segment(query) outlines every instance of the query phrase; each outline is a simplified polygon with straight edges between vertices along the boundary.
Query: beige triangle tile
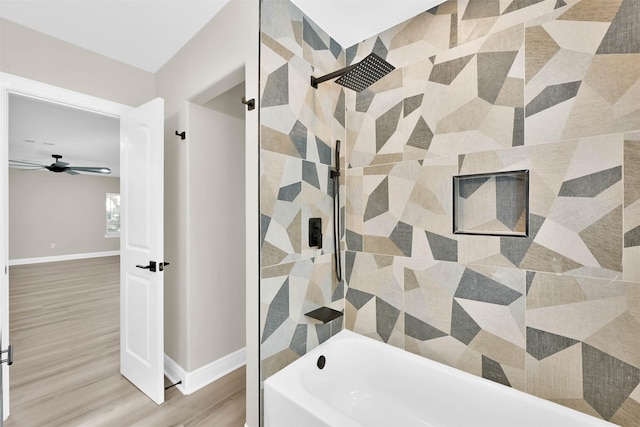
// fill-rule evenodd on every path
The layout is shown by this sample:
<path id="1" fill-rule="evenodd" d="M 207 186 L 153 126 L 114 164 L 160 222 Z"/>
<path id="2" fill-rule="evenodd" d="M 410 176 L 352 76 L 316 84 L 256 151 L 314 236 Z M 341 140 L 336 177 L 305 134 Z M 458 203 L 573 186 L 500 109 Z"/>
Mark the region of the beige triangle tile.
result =
<path id="1" fill-rule="evenodd" d="M 471 261 L 478 264 L 494 266 L 499 267 L 507 267 L 511 268 L 516 267 L 511 261 L 501 254 L 494 255 Z"/>
<path id="2" fill-rule="evenodd" d="M 526 388 L 528 393 L 547 399 L 582 399 L 583 395 L 582 372 L 582 348 L 581 344 L 576 344 L 564 350 L 554 354 L 540 361 L 538 361 L 529 355 L 527 355 L 527 384 Z"/>
<path id="3" fill-rule="evenodd" d="M 612 54 L 608 55 L 595 55 L 588 73 L 584 78 L 584 82 L 612 105 L 614 104 L 636 84 L 640 79 L 640 54 Z M 635 96 L 635 109 L 640 108 L 638 105 L 638 98 Z"/>
<path id="4" fill-rule="evenodd" d="M 514 111 L 513 107 L 496 105 L 490 108 L 488 113 L 479 127 L 478 130 L 482 132 L 496 142 L 503 148 L 511 148 L 513 141 L 513 131 Z"/>
<path id="5" fill-rule="evenodd" d="M 514 368 L 507 365 L 501 365 L 501 369 L 502 368 L 512 388 L 521 391 L 525 391 L 526 385 L 526 377 L 524 369 Z"/>
<path id="6" fill-rule="evenodd" d="M 577 233 L 581 232 L 599 220 L 608 213 L 620 206 L 621 198 L 621 182 L 602 192 L 597 198 L 575 197 L 557 197 L 547 216 L 550 219 Z"/>
<path id="7" fill-rule="evenodd" d="M 566 304 L 571 304 L 588 300 L 588 298 L 580 286 L 576 278 L 569 276 L 560 276 L 544 273 L 537 273 L 534 277 L 534 281 L 527 295 L 527 310 L 530 310 L 544 307 L 555 306 L 560 306 Z"/>
<path id="8" fill-rule="evenodd" d="M 525 350 L 523 346 L 514 344 L 486 330 L 481 330 L 471 342 L 469 347 L 482 354 L 496 361 L 501 364 L 505 364 L 517 368 L 524 369 L 525 365 Z"/>
<path id="9" fill-rule="evenodd" d="M 607 134 L 592 137 L 582 138 L 578 140 L 575 152 L 572 159 L 571 164 L 564 178 L 565 181 L 577 178 L 608 169 L 620 166 L 622 164 L 623 150 L 623 134 Z"/>
<path id="10" fill-rule="evenodd" d="M 455 365 L 451 365 L 456 368 L 480 377 L 482 376 L 482 354 L 474 350 L 467 346 L 466 349 Z"/>
<path id="11" fill-rule="evenodd" d="M 510 307 L 457 298 L 455 299 L 464 309 L 478 324 L 482 329 L 508 342 L 521 348 L 525 348 L 525 338 L 522 332 L 524 325 L 518 325 L 509 308 Z"/>
<path id="12" fill-rule="evenodd" d="M 584 342 L 608 354 L 636 367 L 640 367 L 640 322 L 628 314 L 623 314 L 586 339 Z"/>
<path id="13" fill-rule="evenodd" d="M 640 420 L 640 402 L 634 399 L 628 398 L 620 407 L 609 421 L 616 424 L 623 426 L 632 426 L 637 423 L 638 420 Z"/>
<path id="14" fill-rule="evenodd" d="M 634 317 L 636 321 L 640 322 L 640 286 L 636 286 L 640 281 L 637 281 L 628 287 L 627 299 L 628 309 L 629 314 Z M 640 255 L 640 250 L 635 252 Z M 636 251 L 640 247 L 635 247 Z"/>
<path id="15" fill-rule="evenodd" d="M 520 268 L 529 270 L 559 273 L 568 272 L 583 266 L 570 258 L 534 242 L 530 247 L 520 265 Z"/>
<path id="16" fill-rule="evenodd" d="M 524 81 L 518 78 L 508 77 L 505 81 L 503 86 L 494 104 L 499 106 L 518 107 L 523 108 L 524 104 Z"/>
<path id="17" fill-rule="evenodd" d="M 484 173 L 488 170 L 495 171 L 501 171 L 503 167 L 503 161 L 499 154 L 507 151 L 504 151 L 490 151 L 470 154 L 465 156 L 460 173 L 461 175 Z"/>
<path id="18" fill-rule="evenodd" d="M 394 33 L 389 44 L 389 50 L 393 50 L 413 44 L 422 40 L 426 31 L 428 31 L 429 27 L 436 17 L 428 13 L 422 13 L 411 19 L 400 29 Z M 447 48 L 448 46 L 448 33 L 447 35 Z"/>
<path id="19" fill-rule="evenodd" d="M 528 80 L 525 89 L 525 105 L 529 103 L 547 87 L 569 82 L 582 81 L 586 75 L 590 68 L 594 55 L 582 52 L 578 52 L 569 50 L 560 50 L 552 57 L 547 62 L 547 64 Z"/>
<path id="20" fill-rule="evenodd" d="M 630 395 L 629 398 L 630 398 L 638 402 L 640 402 L 640 384 L 639 384 Z"/>
<path id="21" fill-rule="evenodd" d="M 575 232 L 552 220 L 547 217 L 535 238 L 536 243 L 558 253 L 562 254 L 567 257 L 583 265 L 592 266 L 599 266 L 598 262 L 579 235 Z"/>
<path id="22" fill-rule="evenodd" d="M 542 144 L 569 138 L 562 138 L 567 119 L 571 116 L 574 107 L 575 97 L 546 109 L 534 115 L 525 118 L 525 141 L 527 145 Z"/>
<path id="23" fill-rule="evenodd" d="M 526 309 L 527 326 L 582 341 L 592 335 L 603 326 L 622 314 L 626 311 L 626 299 L 624 296 L 597 300 L 532 309 Z"/>
<path id="24" fill-rule="evenodd" d="M 551 401 L 567 407 L 590 415 L 599 419 L 603 419 L 601 415 L 588 403 L 583 399 L 549 399 Z"/>
<path id="25" fill-rule="evenodd" d="M 491 257 L 500 255 L 500 239 L 490 236 L 472 236 L 458 235 L 458 261 L 467 264 L 471 264 L 480 263 L 480 261 Z"/>
<path id="26" fill-rule="evenodd" d="M 596 92 L 583 82 L 576 97 L 570 116 L 566 119 L 566 125 L 559 139 L 569 139 L 600 134 L 609 134 L 617 132 L 611 104 L 603 98 Z"/>
<path id="27" fill-rule="evenodd" d="M 479 98 L 476 98 L 448 116 L 439 121 L 435 131 L 438 134 L 465 131 L 478 129 L 489 113 L 491 109 L 491 105 L 485 101 Z"/>
<path id="28" fill-rule="evenodd" d="M 480 52 L 495 52 L 518 51 L 522 46 L 524 42 L 524 29 L 522 25 L 516 25 L 508 29 L 491 34 L 487 37 L 479 51 Z"/>
<path id="29" fill-rule="evenodd" d="M 605 22 L 611 23 L 618 11 L 623 0 L 610 0 L 606 1 L 598 0 L 583 0 L 579 2 L 558 18 L 559 20 L 578 21 Z"/>
<path id="30" fill-rule="evenodd" d="M 461 342 L 450 336 L 447 336 L 423 342 L 421 346 L 421 354 L 433 360 L 452 366 L 456 367 L 460 366 L 461 362 L 468 350 L 467 346 Z M 473 362 L 473 370 L 477 366 Z"/>
<path id="31" fill-rule="evenodd" d="M 445 290 L 430 281 L 428 282 L 421 281 L 420 296 L 415 295 L 411 297 L 405 293 L 405 312 L 446 333 L 450 333 L 451 315 L 451 298 Z"/>
<path id="32" fill-rule="evenodd" d="M 561 48 L 573 51 L 583 52 L 591 54 L 595 54 L 610 25 L 609 23 L 589 22 L 563 21 L 555 20 L 542 25 L 544 28 Z"/>
<path id="33" fill-rule="evenodd" d="M 621 131 L 630 131 L 634 130 L 640 126 L 640 120 L 638 117 L 638 112 L 640 109 L 640 104 L 637 99 L 640 99 L 640 74 L 639 72 L 638 79 L 629 89 L 614 105 L 614 115 L 616 118 L 617 128 Z M 625 121 L 625 116 L 628 116 Z"/>
<path id="34" fill-rule="evenodd" d="M 639 226 L 640 226 L 640 200 L 636 200 L 634 203 L 626 207 L 624 211 L 624 215 L 625 219 L 623 232 L 627 232 Z M 639 162 L 635 164 L 640 164 Z"/>
<path id="35" fill-rule="evenodd" d="M 375 298 L 372 298 L 371 300 L 358 310 L 353 326 L 353 331 L 379 340 L 376 330 L 376 307 Z"/>
<path id="36" fill-rule="evenodd" d="M 459 20 L 458 25 L 458 44 L 461 45 L 478 39 L 486 36 L 490 31 L 499 18 L 500 17 L 489 17 L 485 18 L 479 18 L 471 20 Z"/>
<path id="37" fill-rule="evenodd" d="M 623 248 L 623 276 L 625 281 L 640 283 L 640 264 L 637 259 L 640 259 L 640 246 L 635 247 Z M 637 318 L 640 319 L 640 308 L 637 314 Z"/>
<path id="38" fill-rule="evenodd" d="M 364 250 L 368 252 L 373 252 L 386 254 L 398 256 L 405 256 L 400 250 L 389 238 L 385 237 L 374 236 L 364 235 Z"/>
<path id="39" fill-rule="evenodd" d="M 525 49 L 526 51 L 526 81 L 529 82 L 537 72 L 541 70 L 560 49 L 559 46 L 542 26 L 535 26 L 526 29 Z"/>
<path id="40" fill-rule="evenodd" d="M 622 245 L 618 237 L 622 234 L 622 207 L 621 205 L 604 216 L 599 220 L 579 233 L 580 236 L 591 251 L 598 261 L 599 265 L 606 269 L 617 271 L 622 271 Z"/>
<path id="41" fill-rule="evenodd" d="M 513 26 L 517 24 L 526 24 L 531 20 L 537 17 L 546 17 L 550 15 L 554 16 L 559 13 L 559 10 L 555 10 L 556 0 L 542 0 L 542 1 L 532 4 L 527 7 L 522 8 L 500 16 L 500 17 L 492 29 L 493 32 L 502 30 Z M 554 18 L 552 17 L 548 17 L 547 20 Z"/>
<path id="42" fill-rule="evenodd" d="M 547 186 L 537 173 L 530 171 L 530 187 L 529 206 L 530 214 L 536 215 L 541 217 L 546 218 L 557 200 L 556 191 L 554 191 Z"/>
<path id="43" fill-rule="evenodd" d="M 435 61 L 435 65 L 439 64 L 468 56 L 477 54 L 483 43 L 485 39 L 478 39 L 467 43 L 458 45 L 442 52 L 436 56 Z"/>

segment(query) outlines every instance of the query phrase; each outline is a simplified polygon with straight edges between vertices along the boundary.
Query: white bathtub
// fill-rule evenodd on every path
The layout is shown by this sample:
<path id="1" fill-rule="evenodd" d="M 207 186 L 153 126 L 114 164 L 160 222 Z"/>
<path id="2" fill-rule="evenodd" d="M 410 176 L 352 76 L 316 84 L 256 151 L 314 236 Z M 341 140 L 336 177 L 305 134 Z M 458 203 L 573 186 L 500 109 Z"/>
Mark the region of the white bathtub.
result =
<path id="1" fill-rule="evenodd" d="M 345 330 L 266 380 L 264 387 L 264 427 L 405 427 L 418 426 L 441 427 L 568 427 L 613 426 L 612 424 L 562 406 L 484 379 Z M 324 356 L 326 361 L 323 370 L 317 367 L 319 356 Z"/>

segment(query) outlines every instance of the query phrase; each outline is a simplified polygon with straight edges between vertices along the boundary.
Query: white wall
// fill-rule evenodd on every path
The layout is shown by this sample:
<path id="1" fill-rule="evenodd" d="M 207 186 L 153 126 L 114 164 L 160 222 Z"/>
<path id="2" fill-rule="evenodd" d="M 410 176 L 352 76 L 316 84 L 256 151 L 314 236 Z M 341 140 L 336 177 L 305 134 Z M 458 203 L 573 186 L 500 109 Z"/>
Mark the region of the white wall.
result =
<path id="1" fill-rule="evenodd" d="M 106 228 L 105 197 L 108 192 L 119 193 L 119 178 L 83 175 L 72 176 L 64 173 L 56 173 L 37 171 L 22 171 L 9 167 L 9 259 L 15 260 L 68 255 L 115 251 L 119 250 L 120 238 L 105 238 Z M 51 248 L 51 243 L 55 243 L 55 248 Z"/>
<path id="2" fill-rule="evenodd" d="M 128 105 L 137 106 L 153 98 L 155 89 L 153 74 L 95 53 L 6 20 L 0 18 L 0 71 L 83 93 Z"/>
<path id="3" fill-rule="evenodd" d="M 191 206 L 198 206 L 188 200 L 193 194 L 186 189 L 216 185 L 207 178 L 188 173 L 193 156 L 188 153 L 187 142 L 174 135 L 175 131 L 187 130 L 186 100 L 202 105 L 244 80 L 247 98 L 258 98 L 259 8 L 259 2 L 252 0 L 231 0 L 190 42 L 156 73 L 156 95 L 165 98 L 165 157 L 167 165 L 171 164 L 172 170 L 165 173 L 165 256 L 173 265 L 165 271 L 165 301 L 174 303 L 165 305 L 165 352 L 183 368 L 195 366 L 217 357 L 215 352 L 200 347 L 198 356 L 189 354 L 196 336 L 186 333 L 199 328 L 204 331 L 220 326 L 202 322 L 193 314 L 215 309 L 214 304 L 225 304 L 221 300 L 201 301 L 201 309 L 192 312 L 189 305 L 194 295 L 203 295 L 210 291 L 210 284 L 189 281 L 190 271 L 194 266 L 189 257 L 190 239 L 197 234 L 190 222 L 185 222 Z M 246 192 L 246 209 L 250 220 L 245 224 L 249 230 L 246 235 L 248 252 L 237 256 L 247 260 L 246 288 L 247 362 L 247 401 L 246 426 L 257 427 L 259 423 L 258 407 L 259 393 L 258 370 L 258 263 L 259 243 L 258 184 L 259 180 L 258 133 L 258 108 L 247 114 L 245 124 L 245 136 Z M 239 331 L 243 326 L 227 321 L 226 326 Z M 242 279 L 238 271 L 238 282 Z"/>
<path id="4" fill-rule="evenodd" d="M 244 193 L 244 120 L 190 103 L 188 114 L 190 135 L 188 139 L 190 181 L 189 194 L 190 202 L 189 217 L 191 236 L 189 243 L 189 257 L 191 262 L 188 280 L 191 285 L 187 306 L 191 320 L 188 329 L 189 354 L 186 367 L 190 371 L 245 347 L 245 242 Z"/>

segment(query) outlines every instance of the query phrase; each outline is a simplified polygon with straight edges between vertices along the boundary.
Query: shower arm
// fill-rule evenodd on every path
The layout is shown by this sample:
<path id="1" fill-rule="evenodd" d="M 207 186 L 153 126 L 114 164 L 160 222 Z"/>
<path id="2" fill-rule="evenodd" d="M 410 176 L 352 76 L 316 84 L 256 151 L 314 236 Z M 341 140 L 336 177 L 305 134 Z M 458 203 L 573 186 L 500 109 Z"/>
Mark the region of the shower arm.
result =
<path id="1" fill-rule="evenodd" d="M 311 75 L 311 86 L 317 89 L 319 84 L 326 81 L 334 79 L 340 77 L 345 74 L 354 69 L 359 63 L 354 64 L 344 68 L 336 71 L 317 78 Z"/>

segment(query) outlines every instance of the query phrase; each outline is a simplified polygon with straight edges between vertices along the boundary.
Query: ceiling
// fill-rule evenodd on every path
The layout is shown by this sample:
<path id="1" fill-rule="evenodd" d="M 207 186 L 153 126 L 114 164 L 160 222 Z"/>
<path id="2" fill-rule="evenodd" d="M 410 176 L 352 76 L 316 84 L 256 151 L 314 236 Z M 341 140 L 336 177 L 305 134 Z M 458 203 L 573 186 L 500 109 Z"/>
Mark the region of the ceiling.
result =
<path id="1" fill-rule="evenodd" d="M 149 72 L 155 73 L 230 0 L 0 0 L 0 17 Z M 10 134 L 9 159 L 52 163 L 51 154 L 62 154 L 64 161 L 76 166 L 109 166 L 113 171 L 112 176 L 118 176 L 119 140 L 117 119 L 96 115 L 83 111 L 17 96 L 10 101 Z M 444 1 L 440 0 L 292 0 L 301 10 L 344 47 L 348 47 L 383 31 Z"/>
<path id="2" fill-rule="evenodd" d="M 14 94 L 9 94 L 9 159 L 13 160 L 33 162 L 48 165 L 55 162 L 53 154 L 63 155 L 62 161 L 72 166 L 109 167 L 112 171 L 110 176 L 119 176 L 119 118 L 99 114 Z"/>

